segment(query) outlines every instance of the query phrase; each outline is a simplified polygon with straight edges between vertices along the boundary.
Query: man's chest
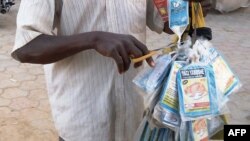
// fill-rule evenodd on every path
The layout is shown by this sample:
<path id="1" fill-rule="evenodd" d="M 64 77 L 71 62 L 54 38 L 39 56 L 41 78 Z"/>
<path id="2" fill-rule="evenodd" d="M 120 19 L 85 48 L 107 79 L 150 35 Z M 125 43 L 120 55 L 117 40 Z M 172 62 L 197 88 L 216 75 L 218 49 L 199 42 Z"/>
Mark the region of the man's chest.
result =
<path id="1" fill-rule="evenodd" d="M 81 32 L 91 30 L 103 30 L 113 32 L 119 32 L 123 33 L 127 31 L 128 33 L 133 32 L 141 32 L 143 26 L 145 30 L 146 12 L 146 0 L 69 0 L 62 0 L 61 17 L 62 27 L 70 26 L 75 30 L 71 32 L 75 32 L 77 30 Z"/>

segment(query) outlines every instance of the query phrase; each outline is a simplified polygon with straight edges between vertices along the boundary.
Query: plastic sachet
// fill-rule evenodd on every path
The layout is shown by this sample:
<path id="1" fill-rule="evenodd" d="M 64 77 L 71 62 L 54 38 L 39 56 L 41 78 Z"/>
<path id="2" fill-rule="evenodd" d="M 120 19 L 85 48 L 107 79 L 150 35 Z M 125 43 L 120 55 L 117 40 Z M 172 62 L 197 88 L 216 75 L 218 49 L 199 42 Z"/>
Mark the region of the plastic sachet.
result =
<path id="1" fill-rule="evenodd" d="M 177 60 L 180 61 L 193 60 L 193 58 L 195 58 L 198 54 L 191 49 L 192 44 L 192 40 L 190 36 L 187 36 L 185 40 L 184 39 L 183 44 L 179 45 L 177 52 Z"/>
<path id="2" fill-rule="evenodd" d="M 155 59 L 156 64 L 154 68 L 148 67 L 145 68 L 145 69 L 138 73 L 138 75 L 134 78 L 133 83 L 136 84 L 137 88 L 139 88 L 139 93 L 142 94 L 142 95 L 144 99 L 144 103 L 145 107 L 150 109 L 151 111 L 155 105 L 158 98 L 159 91 L 162 85 L 162 83 L 166 77 L 169 71 L 171 65 L 172 59 L 170 55 L 162 55 Z"/>
<path id="3" fill-rule="evenodd" d="M 226 101 L 228 96 L 237 91 L 241 86 L 241 84 L 238 77 L 235 74 L 229 66 L 222 55 L 216 49 L 212 47 L 212 45 L 209 41 L 200 39 L 195 43 L 194 47 L 199 49 L 197 49 L 201 57 L 200 61 L 204 63 L 209 64 L 213 66 L 215 72 L 215 76 L 216 82 L 218 86 L 219 91 L 223 94 L 224 100 L 225 101 Z"/>
<path id="4" fill-rule="evenodd" d="M 180 127 L 178 131 L 178 135 L 176 140 L 181 141 L 192 141 L 191 136 L 190 123 L 189 125 L 190 121 L 185 121 L 187 122 L 182 122 Z"/>
<path id="5" fill-rule="evenodd" d="M 208 131 L 207 120 L 205 119 L 201 119 L 197 120 L 184 122 L 181 123 L 181 126 L 179 132 L 179 141 L 208 141 L 209 139 L 209 135 Z"/>
<path id="6" fill-rule="evenodd" d="M 207 120 L 205 119 L 200 119 L 198 120 L 182 122 L 179 130 L 179 134 L 177 140 L 180 141 L 208 141 L 209 137 L 207 122 Z"/>
<path id="7" fill-rule="evenodd" d="M 156 64 L 155 67 L 147 67 L 136 76 L 133 81 L 136 85 L 137 86 L 147 94 L 151 94 L 159 89 L 159 88 L 162 84 L 163 81 L 169 70 L 172 59 L 170 55 L 161 55 L 163 56 L 159 56 L 156 60 Z"/>
<path id="8" fill-rule="evenodd" d="M 147 122 L 147 117 L 144 117 L 144 118 L 140 124 L 140 125 L 137 130 L 133 140 L 136 141 L 157 141 L 158 137 L 159 139 L 161 129 L 157 128 L 153 128 L 153 129 L 151 128 L 148 121 Z"/>
<path id="9" fill-rule="evenodd" d="M 171 130 L 167 128 L 162 128 L 161 130 L 162 134 L 163 135 L 158 137 L 160 138 L 156 141 L 174 141 L 174 137 L 175 135 L 174 131 Z"/>
<path id="10" fill-rule="evenodd" d="M 188 131 L 191 131 L 191 140 L 194 141 L 207 141 L 209 140 L 209 136 L 208 127 L 207 119 L 198 119 L 200 120 L 191 121 L 189 122 L 190 126 L 190 130 Z"/>
<path id="11" fill-rule="evenodd" d="M 165 129 L 163 128 L 161 128 L 159 132 L 159 135 L 157 140 L 155 141 L 163 141 Z"/>
<path id="12" fill-rule="evenodd" d="M 149 124 L 146 119 L 147 118 L 144 118 L 139 127 L 137 130 L 136 134 L 134 138 L 134 141 L 174 141 L 174 132 L 167 128 L 150 128 Z"/>
<path id="13" fill-rule="evenodd" d="M 180 43 L 181 37 L 187 27 L 189 23 L 189 3 L 188 1 L 180 0 L 168 0 L 168 1 L 169 25 L 170 29 L 178 36 L 179 40 L 179 45 Z"/>
<path id="14" fill-rule="evenodd" d="M 213 137 L 213 136 L 219 132 L 224 129 L 224 125 L 227 124 L 222 120 L 221 116 L 219 116 L 209 119 L 207 119 L 207 124 L 208 128 L 209 138 Z"/>
<path id="15" fill-rule="evenodd" d="M 157 128 L 153 128 L 153 130 L 151 130 L 151 134 L 149 140 L 147 141 L 151 141 L 155 139 L 153 138 L 156 138 L 158 135 L 159 130 Z"/>
<path id="16" fill-rule="evenodd" d="M 225 124 L 223 120 L 222 120 L 220 116 L 209 119 L 198 119 L 200 120 L 182 122 L 180 127 L 179 130 L 179 135 L 177 140 L 182 141 L 203 141 L 203 139 L 207 140 L 223 129 Z"/>
<path id="17" fill-rule="evenodd" d="M 178 127 L 180 126 L 181 118 L 180 120 L 179 110 L 179 106 L 177 90 L 176 77 L 177 73 L 179 70 L 179 69 L 183 67 L 186 63 L 182 61 L 177 61 L 173 62 L 169 75 L 165 82 L 163 83 L 163 87 L 161 92 L 160 93 L 160 97 L 161 97 L 158 104 L 156 105 L 154 109 L 153 118 L 154 118 L 161 123 L 166 126 L 174 130 Z"/>
<path id="18" fill-rule="evenodd" d="M 171 130 L 169 130 L 168 137 L 169 138 L 165 141 L 175 141 L 175 132 Z"/>
<path id="19" fill-rule="evenodd" d="M 205 65 L 198 63 L 194 63 L 181 68 L 177 75 L 178 95 L 179 99 L 180 113 L 182 121 L 188 121 L 195 120 L 203 118 L 211 118 L 216 116 L 220 114 L 218 103 L 218 92 L 216 87 L 215 76 L 213 69 L 210 65 Z"/>
<path id="20" fill-rule="evenodd" d="M 138 141 L 150 141 L 150 138 L 152 131 L 150 127 L 148 121 L 145 125 L 143 132 L 141 135 L 140 140 Z"/>

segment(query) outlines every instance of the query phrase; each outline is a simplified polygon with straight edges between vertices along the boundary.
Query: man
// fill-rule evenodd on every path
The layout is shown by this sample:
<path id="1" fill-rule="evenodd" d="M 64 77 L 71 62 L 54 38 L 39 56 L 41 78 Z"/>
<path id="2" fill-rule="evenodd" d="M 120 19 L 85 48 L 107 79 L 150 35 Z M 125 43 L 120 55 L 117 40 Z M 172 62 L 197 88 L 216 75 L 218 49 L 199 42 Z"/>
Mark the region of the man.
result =
<path id="1" fill-rule="evenodd" d="M 133 90 L 133 85 L 131 82 L 137 72 L 136 68 L 141 66 L 142 62 L 133 65 L 135 68 L 129 66 L 131 63 L 130 58 L 143 56 L 149 52 L 146 46 L 144 45 L 146 37 L 146 25 L 156 32 L 162 32 L 163 24 L 151 0 L 44 0 L 22 0 L 17 19 L 17 28 L 15 45 L 12 56 L 21 62 L 28 63 L 44 64 L 45 73 L 49 98 L 52 110 L 53 118 L 60 137 L 66 141 L 132 141 L 135 132 L 142 118 L 143 108 L 142 98 Z M 155 66 L 151 57 L 146 62 L 151 66 Z"/>

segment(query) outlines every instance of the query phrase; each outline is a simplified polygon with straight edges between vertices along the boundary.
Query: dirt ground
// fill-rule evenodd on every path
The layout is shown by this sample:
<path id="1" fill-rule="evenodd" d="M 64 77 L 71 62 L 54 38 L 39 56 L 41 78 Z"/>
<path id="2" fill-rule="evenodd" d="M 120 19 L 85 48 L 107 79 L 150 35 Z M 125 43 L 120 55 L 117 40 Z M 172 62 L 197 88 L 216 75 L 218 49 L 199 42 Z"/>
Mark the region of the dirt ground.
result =
<path id="1" fill-rule="evenodd" d="M 41 65 L 20 64 L 12 59 L 10 55 L 14 42 L 15 32 L 15 22 L 18 9 L 18 4 L 16 4 L 7 15 L 0 15 L 0 141 L 57 141 L 57 133 L 55 130 L 51 116 L 48 98 L 46 92 L 44 74 Z M 212 27 L 213 31 L 213 43 L 225 56 L 235 72 L 238 74 L 243 84 L 243 86 L 239 93 L 232 96 L 229 104 L 229 108 L 231 112 L 231 123 L 238 124 L 250 124 L 250 88 L 248 83 L 250 83 L 250 26 L 250 8 L 246 9 L 242 9 L 235 12 L 223 15 L 213 12 L 207 18 L 208 26 Z M 170 36 L 164 35 L 159 35 L 148 30 L 147 35 L 147 44 L 149 48 L 157 48 L 165 45 L 170 41 Z"/>

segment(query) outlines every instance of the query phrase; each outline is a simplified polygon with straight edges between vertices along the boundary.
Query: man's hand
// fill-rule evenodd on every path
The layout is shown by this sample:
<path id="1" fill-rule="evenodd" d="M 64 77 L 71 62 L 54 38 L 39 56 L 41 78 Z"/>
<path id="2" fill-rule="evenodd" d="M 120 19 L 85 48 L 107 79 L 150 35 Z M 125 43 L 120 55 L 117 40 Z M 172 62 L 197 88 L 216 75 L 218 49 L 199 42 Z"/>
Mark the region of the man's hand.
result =
<path id="1" fill-rule="evenodd" d="M 130 35 L 117 34 L 105 32 L 96 32 L 96 42 L 93 48 L 94 49 L 98 52 L 104 56 L 113 58 L 115 61 L 118 67 L 119 73 L 121 73 L 125 72 L 129 69 L 131 62 L 130 58 L 136 58 L 140 57 L 149 53 L 149 51 L 145 45 L 139 41 L 134 37 Z M 151 66 L 155 66 L 152 58 L 148 58 L 150 59 L 147 59 L 147 63 Z M 134 67 L 138 67 L 142 65 L 142 62 L 134 64 Z"/>
<path id="2" fill-rule="evenodd" d="M 139 41 L 134 37 L 130 35 L 114 34 L 115 33 L 103 32 L 96 31 L 94 32 L 88 32 L 70 36 L 61 36 L 41 35 L 31 41 L 24 46 L 16 50 L 12 54 L 13 58 L 19 61 L 24 63 L 47 64 L 53 63 L 59 61 L 82 51 L 93 49 L 99 53 L 104 56 L 113 58 L 117 64 L 119 72 L 123 73 L 129 69 L 131 63 L 130 59 L 140 57 L 149 53 L 149 51 L 145 45 Z M 154 66 L 154 63 L 152 57 L 146 60 L 150 66 Z M 138 63 L 134 64 L 134 67 L 138 67 L 142 65 L 142 61 Z"/>

